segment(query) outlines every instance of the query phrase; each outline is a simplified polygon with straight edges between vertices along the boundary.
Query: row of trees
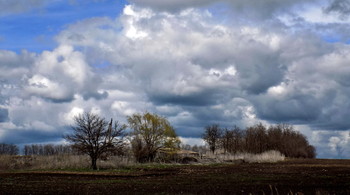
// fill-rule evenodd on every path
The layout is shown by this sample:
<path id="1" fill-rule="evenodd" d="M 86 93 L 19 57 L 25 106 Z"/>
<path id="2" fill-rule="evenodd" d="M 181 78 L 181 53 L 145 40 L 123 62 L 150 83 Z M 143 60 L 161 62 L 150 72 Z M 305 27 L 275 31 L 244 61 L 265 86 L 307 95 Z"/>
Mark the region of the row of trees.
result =
<path id="1" fill-rule="evenodd" d="M 72 145 L 52 144 L 28 144 L 30 145 L 25 145 L 22 151 L 24 155 L 28 156 L 29 155 L 33 155 L 48 156 L 52 155 L 79 154 L 78 152 L 73 149 Z M 20 150 L 19 150 L 18 146 L 14 144 L 10 144 L 0 143 L 0 155 L 18 155 Z M 186 144 L 184 145 L 180 144 L 180 149 L 192 151 L 204 154 L 208 151 L 208 148 L 204 145 L 192 145 Z M 122 151 L 121 153 L 123 154 L 128 151 Z M 128 149 L 128 147 L 125 148 Z"/>
<path id="2" fill-rule="evenodd" d="M 75 154 L 87 154 L 91 159 L 91 167 L 97 170 L 97 159 L 104 159 L 112 155 L 119 155 L 124 153 L 128 145 L 137 162 L 149 162 L 154 160 L 159 149 L 166 148 L 175 150 L 180 148 L 180 141 L 173 128 L 167 119 L 159 115 L 147 112 L 143 113 L 137 113 L 127 117 L 128 125 L 122 125 L 112 119 L 109 121 L 93 113 L 86 112 L 73 118 L 75 123 L 70 134 L 63 136 L 72 145 L 68 146 L 47 144 L 48 145 L 26 145 L 24 148 L 24 155 L 38 155 Z M 314 147 L 309 144 L 305 136 L 294 130 L 292 126 L 288 125 L 275 125 L 268 128 L 261 124 L 246 128 L 245 130 L 235 127 L 231 129 L 223 128 L 215 124 L 206 127 L 203 138 L 207 143 L 210 149 L 214 153 L 217 149 L 221 149 L 225 152 L 234 153 L 240 152 L 261 153 L 270 150 L 277 150 L 289 157 L 295 157 L 314 158 L 316 155 Z M 18 154 L 18 147 L 14 145 L 4 144 L 0 146 L 0 154 Z M 193 149 L 203 150 L 206 148 L 191 148 Z M 127 126 L 131 131 L 126 133 Z"/>
<path id="3" fill-rule="evenodd" d="M 19 149 L 17 145 L 11 144 L 0 143 L 0 155 L 18 155 L 19 151 Z"/>
<path id="4" fill-rule="evenodd" d="M 131 150 L 135 158 L 139 162 L 149 162 L 154 160 L 159 149 L 164 148 L 177 149 L 180 145 L 180 141 L 173 128 L 167 119 L 158 115 L 147 112 L 141 114 L 137 113 L 127 117 L 128 126 L 131 130 L 130 134 L 125 132 L 127 125 L 122 125 L 117 121 L 113 122 L 113 118 L 109 121 L 93 113 L 87 112 L 74 117 L 74 126 L 72 126 L 72 133 L 63 137 L 72 144 L 68 146 L 47 144 L 43 145 L 38 144 L 24 145 L 24 155 L 45 155 L 70 154 L 87 154 L 91 159 L 91 167 L 97 170 L 97 160 L 106 158 L 112 155 L 119 155 L 124 153 L 127 145 L 131 146 Z M 0 154 L 10 154 L 17 155 L 19 152 L 17 145 L 3 144 L 0 147 Z"/>
<path id="5" fill-rule="evenodd" d="M 25 145 L 23 151 L 25 156 L 26 155 L 39 155 L 48 156 L 53 155 L 70 154 L 74 154 L 74 152 L 71 146 L 67 145 L 63 145 L 45 144 L 32 144 L 30 145 Z"/>
<path id="6" fill-rule="evenodd" d="M 264 152 L 270 150 L 275 150 L 279 151 L 287 157 L 300 158 L 315 158 L 316 154 L 315 148 L 309 144 L 305 136 L 293 129 L 293 126 L 286 124 L 273 125 L 267 128 L 267 127 L 261 124 L 249 127 L 244 130 L 237 127 L 231 129 L 223 128 L 216 124 L 205 127 L 205 133 L 203 134 L 203 138 L 209 146 L 210 150 L 214 153 L 218 149 L 223 149 L 224 152 L 234 153 L 241 152 L 255 153 L 255 154 Z"/>
<path id="7" fill-rule="evenodd" d="M 75 152 L 70 145 L 64 145 L 44 144 L 33 144 L 29 145 L 25 145 L 23 149 L 23 154 L 26 155 L 40 155 L 47 156 L 51 155 L 70 154 L 75 154 Z M 18 155 L 20 152 L 19 148 L 17 145 L 13 144 L 0 143 L 0 155 Z"/>

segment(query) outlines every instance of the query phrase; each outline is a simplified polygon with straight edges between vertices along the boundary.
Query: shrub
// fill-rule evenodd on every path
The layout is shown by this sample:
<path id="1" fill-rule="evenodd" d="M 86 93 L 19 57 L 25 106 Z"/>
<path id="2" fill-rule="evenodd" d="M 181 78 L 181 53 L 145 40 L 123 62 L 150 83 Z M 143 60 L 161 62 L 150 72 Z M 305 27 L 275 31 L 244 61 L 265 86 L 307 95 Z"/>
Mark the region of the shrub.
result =
<path id="1" fill-rule="evenodd" d="M 222 154 L 216 154 L 216 155 L 209 153 L 207 153 L 207 158 L 210 158 L 216 160 L 216 162 L 239 162 L 236 160 L 243 160 L 244 162 L 253 163 L 260 163 L 269 162 L 269 163 L 281 161 L 285 160 L 285 156 L 281 153 L 279 151 L 271 150 L 272 151 L 267 151 L 260 154 L 244 153 L 240 153 L 232 154 L 228 153 Z"/>

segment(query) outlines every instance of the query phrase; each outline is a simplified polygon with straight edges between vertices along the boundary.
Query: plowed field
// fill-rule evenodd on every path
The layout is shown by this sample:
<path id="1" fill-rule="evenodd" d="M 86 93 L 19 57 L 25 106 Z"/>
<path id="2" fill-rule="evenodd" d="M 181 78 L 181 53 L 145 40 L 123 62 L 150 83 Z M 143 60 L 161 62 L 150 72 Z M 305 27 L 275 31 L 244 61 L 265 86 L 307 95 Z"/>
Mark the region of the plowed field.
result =
<path id="1" fill-rule="evenodd" d="M 277 163 L 233 164 L 200 165 L 148 166 L 140 166 L 118 170 L 109 170 L 93 172 L 55 171 L 42 171 L 0 172 L 0 194 L 281 194 L 350 194 L 350 160 L 329 160 L 316 159 L 312 160 L 289 160 Z"/>

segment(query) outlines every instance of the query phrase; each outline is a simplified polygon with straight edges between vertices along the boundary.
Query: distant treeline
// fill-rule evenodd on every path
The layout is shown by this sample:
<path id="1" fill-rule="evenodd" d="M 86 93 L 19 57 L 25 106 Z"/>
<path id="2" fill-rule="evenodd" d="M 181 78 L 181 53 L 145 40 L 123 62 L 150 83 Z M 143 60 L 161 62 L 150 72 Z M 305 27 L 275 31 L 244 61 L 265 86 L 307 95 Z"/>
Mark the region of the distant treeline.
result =
<path id="1" fill-rule="evenodd" d="M 19 149 L 17 145 L 11 144 L 0 143 L 0 155 L 18 155 L 19 151 Z"/>
<path id="2" fill-rule="evenodd" d="M 74 152 L 71 146 L 69 145 L 62 145 L 44 144 L 34 144 L 30 145 L 25 145 L 24 148 L 24 155 L 40 155 L 47 156 L 51 155 L 68 154 L 73 154 Z"/>
<path id="3" fill-rule="evenodd" d="M 77 154 L 77 152 L 72 149 L 71 145 L 64 145 L 44 144 L 32 144 L 30 145 L 25 145 L 23 149 L 23 154 L 26 155 L 38 155 L 47 156 L 51 155 L 70 154 Z M 17 145 L 13 144 L 0 143 L 0 155 L 17 155 L 21 152 L 20 151 Z"/>
<path id="4" fill-rule="evenodd" d="M 267 128 L 261 124 L 249 127 L 244 130 L 237 127 L 231 129 L 225 128 L 221 128 L 216 124 L 205 127 L 205 133 L 203 134 L 203 138 L 209 146 L 211 151 L 214 152 L 218 149 L 222 149 L 226 152 L 232 153 L 245 152 L 256 154 L 271 150 L 275 150 L 279 151 L 287 157 L 296 158 L 316 158 L 316 152 L 314 147 L 308 143 L 306 137 L 299 132 L 294 130 L 292 125 L 284 124 L 274 125 Z"/>
<path id="5" fill-rule="evenodd" d="M 296 158 L 315 158 L 316 154 L 315 148 L 309 144 L 305 136 L 299 132 L 294 130 L 293 126 L 285 124 L 275 125 L 268 127 L 268 128 L 261 124 L 242 129 L 235 127 L 231 129 L 225 128 L 220 128 L 218 124 L 215 124 L 205 127 L 203 138 L 208 145 L 210 150 L 214 153 L 216 150 L 221 149 L 221 151 L 233 154 L 238 153 L 252 153 L 256 154 L 271 150 L 277 150 L 287 157 Z M 42 155 L 44 156 L 66 154 L 80 154 L 69 145 L 37 144 L 33 144 L 29 145 L 25 145 L 22 154 L 27 155 Z M 4 154 L 9 155 L 19 155 L 19 149 L 17 145 L 11 144 L 0 143 L 0 155 Z M 198 146 L 182 145 L 182 149 L 192 150 L 200 153 L 204 153 L 208 150 L 206 146 Z"/>

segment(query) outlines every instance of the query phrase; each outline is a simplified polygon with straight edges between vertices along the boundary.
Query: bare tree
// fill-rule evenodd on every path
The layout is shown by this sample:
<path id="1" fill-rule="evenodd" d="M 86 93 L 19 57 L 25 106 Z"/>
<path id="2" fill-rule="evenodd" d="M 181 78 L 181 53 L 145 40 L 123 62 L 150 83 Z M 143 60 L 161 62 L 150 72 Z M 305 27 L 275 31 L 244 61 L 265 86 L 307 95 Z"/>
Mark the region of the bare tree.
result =
<path id="1" fill-rule="evenodd" d="M 229 130 L 230 129 L 225 128 L 222 133 L 221 140 L 221 146 L 224 150 L 224 153 L 228 152 L 232 152 L 233 146 L 234 136 L 233 131 Z"/>
<path id="2" fill-rule="evenodd" d="M 268 145 L 267 144 L 268 140 L 266 127 L 260 123 L 260 124 L 255 125 L 247 128 L 245 133 L 245 141 L 246 145 L 245 147 L 248 152 L 253 153 L 261 153 L 267 150 Z"/>
<path id="3" fill-rule="evenodd" d="M 235 126 L 234 125 L 233 129 L 229 129 L 225 128 L 222 133 L 221 140 L 221 146 L 224 150 L 224 152 L 235 153 L 236 153 L 239 151 L 241 151 L 243 142 L 242 139 L 242 131 L 239 127 Z"/>
<path id="4" fill-rule="evenodd" d="M 174 149 L 179 148 L 180 141 L 175 132 L 175 131 L 166 118 L 148 112 L 141 114 L 134 114 L 128 117 L 129 126 L 134 130 L 131 134 L 133 138 L 131 144 L 132 142 L 132 148 L 137 161 L 142 162 L 153 161 L 158 150 L 163 147 L 168 148 L 172 148 Z"/>
<path id="5" fill-rule="evenodd" d="M 244 133 L 239 127 L 235 126 L 234 127 L 232 130 L 233 136 L 233 143 L 232 147 L 234 147 L 230 149 L 232 153 L 242 152 L 241 151 L 243 150 L 244 146 L 244 140 L 243 142 L 244 137 Z"/>
<path id="6" fill-rule="evenodd" d="M 19 151 L 18 146 L 13 144 L 10 144 L 0 143 L 0 155 L 18 155 Z"/>
<path id="7" fill-rule="evenodd" d="M 72 126 L 73 133 L 64 137 L 69 142 L 73 143 L 73 148 L 77 150 L 82 153 L 89 155 L 91 159 L 91 165 L 92 169 L 97 170 L 97 159 L 104 157 L 109 155 L 116 154 L 122 150 L 124 146 L 124 142 L 122 137 L 125 129 L 126 129 L 126 125 L 121 125 L 117 122 L 113 123 L 112 118 L 109 124 L 107 123 L 105 119 L 93 113 L 85 112 L 84 114 L 74 117 L 75 125 L 76 126 Z"/>
<path id="8" fill-rule="evenodd" d="M 215 124 L 205 127 L 205 131 L 203 135 L 203 138 L 205 142 L 207 142 L 212 153 L 214 153 L 217 148 L 218 146 L 219 148 L 220 141 L 221 135 L 222 137 L 222 130 L 219 126 L 218 124 Z"/>
<path id="9" fill-rule="evenodd" d="M 206 126 L 203 138 L 208 144 L 211 151 L 214 152 L 218 146 L 222 147 L 225 152 L 235 153 L 238 152 L 261 153 L 270 150 L 278 150 L 287 157 L 296 158 L 316 158 L 316 151 L 314 147 L 310 145 L 306 137 L 299 132 L 294 130 L 293 126 L 286 124 L 272 125 L 267 129 L 262 123 L 248 127 L 244 131 L 236 127 L 231 130 L 228 129 L 220 130 L 219 125 Z"/>

